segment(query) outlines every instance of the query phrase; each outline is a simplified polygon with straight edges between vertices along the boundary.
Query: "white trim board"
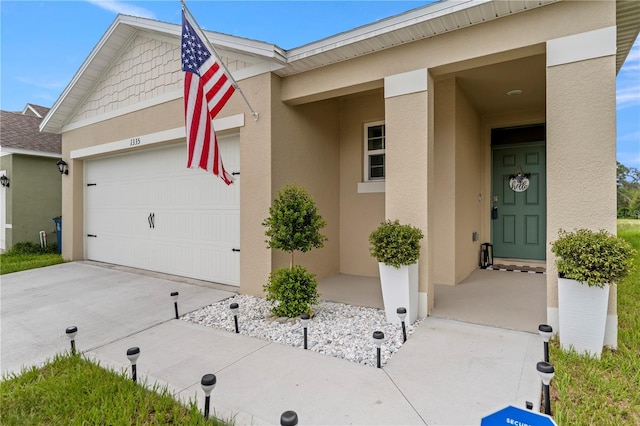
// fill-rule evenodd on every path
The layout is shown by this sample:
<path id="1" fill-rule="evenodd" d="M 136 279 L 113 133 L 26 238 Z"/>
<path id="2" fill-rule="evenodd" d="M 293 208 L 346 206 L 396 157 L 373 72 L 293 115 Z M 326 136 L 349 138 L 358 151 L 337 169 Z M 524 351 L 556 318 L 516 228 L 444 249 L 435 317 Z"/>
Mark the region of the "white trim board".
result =
<path id="1" fill-rule="evenodd" d="M 616 26 L 609 27 L 573 35 L 547 41 L 547 67 L 549 67 L 587 60 L 606 56 L 615 55 L 617 50 L 616 43 Z"/>

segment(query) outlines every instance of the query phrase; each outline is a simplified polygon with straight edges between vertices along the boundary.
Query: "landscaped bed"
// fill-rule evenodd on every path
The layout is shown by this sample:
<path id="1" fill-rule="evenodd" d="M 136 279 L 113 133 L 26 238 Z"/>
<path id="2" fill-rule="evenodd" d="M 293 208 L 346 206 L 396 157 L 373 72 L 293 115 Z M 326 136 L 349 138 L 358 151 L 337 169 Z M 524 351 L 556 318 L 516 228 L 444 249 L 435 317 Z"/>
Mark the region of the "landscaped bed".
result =
<path id="1" fill-rule="evenodd" d="M 372 337 L 374 331 L 382 331 L 385 335 L 381 350 L 381 364 L 384 365 L 403 344 L 402 326 L 387 323 L 384 311 L 379 309 L 355 306 L 331 302 L 321 302 L 314 308 L 314 315 L 308 326 L 308 349 L 320 353 L 375 367 L 377 363 L 376 347 Z M 230 304 L 238 302 L 239 308 L 238 320 L 240 334 L 246 335 L 296 347 L 303 347 L 304 331 L 299 318 L 273 317 L 270 311 L 271 303 L 264 299 L 245 295 L 239 295 L 182 316 L 183 320 L 206 326 L 224 329 L 231 332 L 235 331 L 234 319 L 229 309 Z M 421 321 L 416 321 L 413 325 L 406 324 L 406 331 L 409 338 Z"/>

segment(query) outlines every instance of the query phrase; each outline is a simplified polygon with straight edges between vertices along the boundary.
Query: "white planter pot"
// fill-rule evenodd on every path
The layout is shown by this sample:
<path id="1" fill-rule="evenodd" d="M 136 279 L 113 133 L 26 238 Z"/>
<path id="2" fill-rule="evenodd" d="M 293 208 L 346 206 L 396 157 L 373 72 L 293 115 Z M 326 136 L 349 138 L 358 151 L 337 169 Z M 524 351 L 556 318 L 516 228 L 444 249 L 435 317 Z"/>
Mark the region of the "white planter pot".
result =
<path id="1" fill-rule="evenodd" d="M 602 288 L 589 286 L 573 279 L 558 278 L 558 293 L 559 333 L 560 343 L 563 350 L 569 350 L 572 346 L 579 354 L 588 354 L 600 358 L 604 342 L 605 328 L 607 316 L 609 292 L 609 284 Z"/>
<path id="2" fill-rule="evenodd" d="M 418 312 L 418 263 L 406 266 L 403 266 L 398 269 L 392 266 L 379 262 L 379 267 L 381 284 L 386 317 L 389 323 L 400 324 L 400 320 L 397 314 L 397 307 L 405 307 L 407 311 L 407 315 L 405 319 L 405 324 L 411 324 L 416 321 Z"/>

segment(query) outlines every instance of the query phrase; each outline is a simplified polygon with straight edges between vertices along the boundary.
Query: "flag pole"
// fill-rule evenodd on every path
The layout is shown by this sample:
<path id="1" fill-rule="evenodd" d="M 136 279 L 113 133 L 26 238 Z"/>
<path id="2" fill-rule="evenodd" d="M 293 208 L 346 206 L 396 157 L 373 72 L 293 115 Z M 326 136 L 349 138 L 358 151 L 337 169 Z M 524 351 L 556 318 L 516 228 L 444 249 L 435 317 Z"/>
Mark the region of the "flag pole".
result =
<path id="1" fill-rule="evenodd" d="M 246 97 L 244 93 L 235 80 L 224 63 L 214 47 L 206 36 L 203 29 L 199 25 L 195 18 L 187 6 L 184 0 L 180 0 L 184 11 L 189 15 L 191 21 L 194 25 L 194 29 L 200 33 L 199 36 L 209 47 L 218 60 L 218 61 L 223 68 L 228 77 L 230 78 L 235 88 L 241 95 L 248 107 L 253 118 L 256 123 L 259 118 L 259 114 L 254 110 Z"/>

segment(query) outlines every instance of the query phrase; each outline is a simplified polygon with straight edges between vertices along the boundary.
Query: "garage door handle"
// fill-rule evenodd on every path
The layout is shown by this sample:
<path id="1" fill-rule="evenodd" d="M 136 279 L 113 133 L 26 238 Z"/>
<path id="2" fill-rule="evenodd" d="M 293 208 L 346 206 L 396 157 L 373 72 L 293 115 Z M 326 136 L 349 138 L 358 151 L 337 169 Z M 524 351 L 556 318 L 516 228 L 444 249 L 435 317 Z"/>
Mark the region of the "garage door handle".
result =
<path id="1" fill-rule="evenodd" d="M 155 228 L 155 215 L 154 213 L 150 213 L 150 214 L 148 217 L 148 222 L 151 230 Z"/>
<path id="2" fill-rule="evenodd" d="M 87 237 L 90 237 L 97 238 L 97 235 L 93 234 L 87 234 Z"/>
<path id="3" fill-rule="evenodd" d="M 232 248 L 232 251 L 235 252 L 240 252 L 240 249 L 234 248 Z"/>
<path id="4" fill-rule="evenodd" d="M 240 175 L 240 172 L 232 172 L 232 174 L 233 176 Z"/>

